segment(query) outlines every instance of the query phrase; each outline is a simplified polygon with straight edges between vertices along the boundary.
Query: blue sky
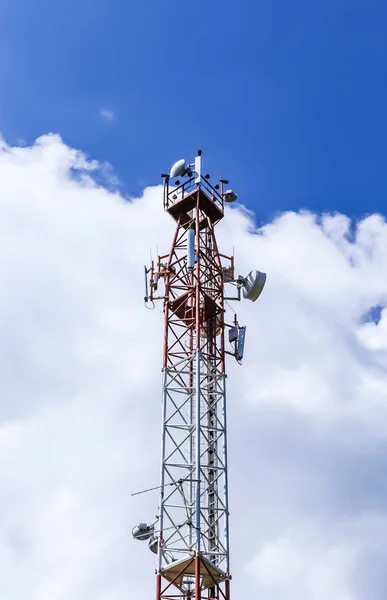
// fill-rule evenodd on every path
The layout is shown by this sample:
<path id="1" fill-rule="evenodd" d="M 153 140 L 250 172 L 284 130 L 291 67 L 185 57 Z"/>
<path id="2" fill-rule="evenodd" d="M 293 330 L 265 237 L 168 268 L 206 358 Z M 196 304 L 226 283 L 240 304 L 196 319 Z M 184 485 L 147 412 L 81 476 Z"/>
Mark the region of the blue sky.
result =
<path id="1" fill-rule="evenodd" d="M 314 211 L 338 211 L 355 216 L 386 211 L 387 124 L 386 39 L 387 4 L 381 0 L 300 0 L 240 1 L 199 0 L 194 3 L 151 0 L 142 2 L 110 0 L 34 0 L 0 0 L 0 130 L 10 144 L 21 138 L 29 142 L 47 131 L 59 132 L 68 144 L 81 148 L 94 158 L 110 161 L 128 193 L 140 193 L 144 186 L 159 183 L 159 174 L 181 155 L 191 159 L 198 148 L 203 148 L 206 167 L 213 176 L 229 177 L 242 202 L 255 211 L 258 221 L 269 219 L 278 210 L 308 208 Z M 109 123 L 98 117 L 100 108 L 112 109 L 116 117 Z"/>
<path id="2" fill-rule="evenodd" d="M 267 222 L 263 235 L 256 235 L 245 210 L 232 209 L 219 226 L 219 248 L 227 254 L 235 247 L 238 275 L 256 267 L 268 273 L 268 282 L 258 304 L 240 303 L 237 318 L 249 327 L 243 368 L 228 362 L 233 597 L 273 600 L 386 600 L 387 518 L 385 465 L 387 460 L 387 221 L 371 213 L 386 213 L 386 0 L 232 2 L 213 0 L 195 2 L 91 0 L 0 0 L 0 130 L 10 145 L 42 139 L 24 149 L 0 145 L 0 279 L 6 292 L 0 301 L 0 459 L 0 598 L 38 600 L 120 600 L 154 595 L 154 556 L 130 540 L 132 526 L 155 515 L 158 494 L 130 497 L 130 493 L 157 485 L 159 469 L 159 418 L 162 308 L 150 312 L 143 308 L 143 266 L 150 251 L 168 252 L 174 225 L 160 205 L 159 175 L 181 156 L 192 158 L 199 147 L 204 151 L 205 169 L 217 176 L 229 177 L 242 202 L 255 212 L 258 223 Z M 141 201 L 132 203 L 72 175 L 87 163 L 72 148 L 113 166 L 127 195 L 139 194 Z M 345 213 L 362 219 L 355 225 L 343 214 L 316 219 L 309 215 L 290 213 L 270 222 L 279 211 L 303 209 Z"/>

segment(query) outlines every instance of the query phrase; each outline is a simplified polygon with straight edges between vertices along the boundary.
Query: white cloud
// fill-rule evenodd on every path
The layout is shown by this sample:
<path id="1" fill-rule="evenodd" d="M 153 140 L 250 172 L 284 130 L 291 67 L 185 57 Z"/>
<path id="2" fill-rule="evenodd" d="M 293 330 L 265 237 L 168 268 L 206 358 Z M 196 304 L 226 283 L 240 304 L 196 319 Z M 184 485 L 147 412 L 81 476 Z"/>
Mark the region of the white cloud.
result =
<path id="1" fill-rule="evenodd" d="M 348 571 L 353 569 L 355 562 L 354 554 L 357 550 L 345 540 L 329 540 L 329 534 L 322 539 L 321 531 L 300 526 L 293 531 L 286 533 L 277 540 L 266 545 L 255 560 L 249 566 L 251 573 L 255 577 L 258 590 L 257 596 L 282 599 L 288 596 L 290 590 L 296 590 L 299 598 L 307 599 L 311 597 L 315 600 L 325 600 L 329 598 L 336 598 L 342 600 L 352 600 L 353 596 L 348 586 Z"/>
<path id="2" fill-rule="evenodd" d="M 113 110 L 108 108 L 100 108 L 99 112 L 99 116 L 103 121 L 108 122 L 112 122 L 114 119 L 115 118 L 115 114 Z"/>
<path id="3" fill-rule="evenodd" d="M 157 484 L 159 452 L 159 416 L 162 314 L 159 307 L 153 313 L 142 309 L 143 264 L 149 255 L 149 246 L 169 249 L 174 223 L 162 212 L 160 187 L 145 189 L 143 197 L 127 202 L 119 194 L 92 183 L 100 167 L 64 144 L 58 136 L 43 136 L 32 147 L 10 148 L 2 141 L 0 151 L 0 337 L 0 387 L 0 596 L 8 599 L 49 600 L 121 600 L 129 596 L 147 597 L 154 593 L 154 556 L 130 538 L 130 529 L 138 520 L 151 518 L 157 509 L 157 494 L 131 498 L 129 493 Z M 387 307 L 387 227 L 382 217 L 374 215 L 353 226 L 344 215 L 327 216 L 320 220 L 309 214 L 286 213 L 257 232 L 246 211 L 232 209 L 219 227 L 220 245 L 226 253 L 234 244 L 240 274 L 256 266 L 268 273 L 267 287 L 257 304 L 240 304 L 240 321 L 249 325 L 244 368 L 230 364 L 229 389 L 233 587 L 233 595 L 293 600 L 384 600 L 386 593 L 384 566 L 387 557 L 386 528 L 386 486 L 383 476 L 387 454 L 387 378 L 386 309 L 378 324 L 362 322 L 372 306 Z"/>

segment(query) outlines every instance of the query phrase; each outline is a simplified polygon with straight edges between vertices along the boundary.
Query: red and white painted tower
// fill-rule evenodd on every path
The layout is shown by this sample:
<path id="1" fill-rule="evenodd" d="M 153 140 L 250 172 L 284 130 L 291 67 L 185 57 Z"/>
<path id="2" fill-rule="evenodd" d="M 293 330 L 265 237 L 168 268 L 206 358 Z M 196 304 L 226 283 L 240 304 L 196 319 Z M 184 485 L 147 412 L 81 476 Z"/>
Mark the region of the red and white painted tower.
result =
<path id="1" fill-rule="evenodd" d="M 238 196 L 231 190 L 225 190 L 226 180 L 211 185 L 208 175 L 202 176 L 202 159 L 200 150 L 191 166 L 181 160 L 174 164 L 168 175 L 163 175 L 164 191 L 164 208 L 177 223 L 170 253 L 158 257 L 149 269 L 145 268 L 146 302 L 162 301 L 164 312 L 164 337 L 160 495 L 158 517 L 151 525 L 143 523 L 133 529 L 133 536 L 140 540 L 148 540 L 149 547 L 158 557 L 156 576 L 156 600 L 174 599 L 211 600 L 230 599 L 230 578 L 226 395 L 226 354 L 233 355 L 240 363 L 244 349 L 245 327 L 240 327 L 235 315 L 233 323 L 227 323 L 224 300 L 257 299 L 263 288 L 266 277 L 264 273 L 253 271 L 246 277 L 235 277 L 233 256 L 224 255 L 219 251 L 214 228 L 224 216 L 224 202 L 234 202 Z M 234 293 L 229 298 L 225 294 L 225 286 L 234 286 Z"/>

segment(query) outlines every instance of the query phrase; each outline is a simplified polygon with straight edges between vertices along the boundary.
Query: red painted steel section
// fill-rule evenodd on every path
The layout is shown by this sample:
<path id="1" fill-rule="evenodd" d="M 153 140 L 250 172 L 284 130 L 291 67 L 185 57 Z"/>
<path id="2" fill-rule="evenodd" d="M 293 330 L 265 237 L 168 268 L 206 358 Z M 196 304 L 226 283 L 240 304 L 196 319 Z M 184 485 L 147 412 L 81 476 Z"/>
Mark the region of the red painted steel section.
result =
<path id="1" fill-rule="evenodd" d="M 225 585 L 225 592 L 226 600 L 230 600 L 230 580 L 226 580 Z"/>
<path id="2" fill-rule="evenodd" d="M 156 600 L 159 600 L 161 597 L 161 576 L 162 575 L 158 574 L 156 576 Z"/>
<path id="3" fill-rule="evenodd" d="M 167 299 L 164 303 L 164 354 L 163 367 L 165 368 L 167 365 L 168 339 L 168 334 L 169 312 L 169 304 Z M 180 224 L 180 218 L 179 218 L 177 227 L 174 236 L 168 262 L 170 263 L 176 242 L 179 230 Z M 165 277 L 165 295 L 168 300 L 169 294 L 169 288 L 170 274 L 168 270 Z"/>

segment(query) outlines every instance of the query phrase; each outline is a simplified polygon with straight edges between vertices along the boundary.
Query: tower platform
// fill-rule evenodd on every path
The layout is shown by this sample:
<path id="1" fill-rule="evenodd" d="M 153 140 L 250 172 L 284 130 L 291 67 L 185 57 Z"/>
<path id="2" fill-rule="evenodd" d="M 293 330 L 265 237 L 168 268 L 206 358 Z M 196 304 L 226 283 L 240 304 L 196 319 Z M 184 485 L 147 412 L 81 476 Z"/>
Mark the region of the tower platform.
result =
<path id="1" fill-rule="evenodd" d="M 161 576 L 179 589 L 181 589 L 185 578 L 195 578 L 196 557 L 192 556 L 174 562 L 167 567 L 162 569 L 160 572 Z M 200 567 L 201 589 L 206 589 L 215 586 L 228 579 L 227 574 L 210 562 L 204 557 L 199 555 Z"/>
<path id="2" fill-rule="evenodd" d="M 193 220 L 189 213 L 195 209 L 198 203 L 199 208 L 203 215 L 199 223 L 199 228 L 202 229 L 207 226 L 207 216 L 213 225 L 221 220 L 224 215 L 222 203 L 220 196 L 216 198 L 215 193 L 212 198 L 207 193 L 201 185 L 175 202 L 171 202 L 172 193 L 169 194 L 168 199 L 169 201 L 167 211 L 173 218 L 177 222 L 181 218 L 180 224 L 184 227 Z"/>

